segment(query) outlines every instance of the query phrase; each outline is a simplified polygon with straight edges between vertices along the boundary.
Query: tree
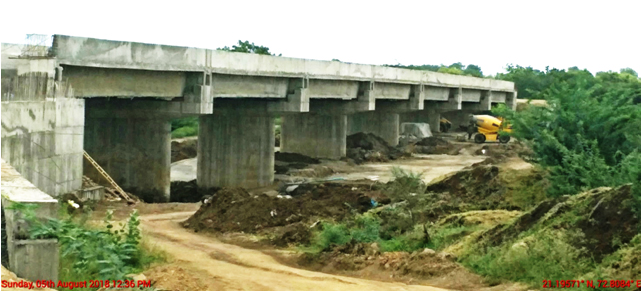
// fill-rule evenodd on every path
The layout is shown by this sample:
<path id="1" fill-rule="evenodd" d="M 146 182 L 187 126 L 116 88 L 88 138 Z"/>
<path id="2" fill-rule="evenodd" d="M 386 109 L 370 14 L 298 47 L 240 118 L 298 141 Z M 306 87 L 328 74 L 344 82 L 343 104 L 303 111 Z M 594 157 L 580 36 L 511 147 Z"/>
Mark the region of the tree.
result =
<path id="1" fill-rule="evenodd" d="M 385 65 L 383 66 L 391 67 L 418 70 L 437 72 L 458 75 L 464 75 L 478 77 L 483 77 L 483 75 L 480 67 L 472 64 L 465 66 L 460 62 L 452 64 L 448 66 L 442 65 L 427 65 L 429 64 L 421 65 L 411 65 L 405 66 L 400 64 L 394 65 Z"/>
<path id="2" fill-rule="evenodd" d="M 595 78 L 584 70 L 551 70 L 547 69 L 545 82 L 554 82 L 547 88 L 538 92 L 538 96 L 548 101 L 549 107 L 529 107 L 524 111 L 516 113 L 501 107 L 494 110 L 495 114 L 507 117 L 513 126 L 511 135 L 530 144 L 537 162 L 549 170 L 551 185 L 548 195 L 555 196 L 573 194 L 592 188 L 603 186 L 616 186 L 626 183 L 633 183 L 633 205 L 640 206 L 640 106 L 632 103 L 631 99 L 640 93 L 639 79 L 630 79 L 631 75 L 627 73 L 599 72 Z M 533 70 L 523 70 L 529 72 Z"/>
<path id="3" fill-rule="evenodd" d="M 226 46 L 222 48 L 218 48 L 218 50 L 237 52 L 250 53 L 264 55 L 274 55 L 269 52 L 269 48 L 267 47 L 255 45 L 254 43 L 250 43 L 249 41 L 245 41 L 245 42 L 239 40 L 238 45 L 234 45 L 230 48 Z M 277 55 L 281 57 L 281 54 Z"/>
<path id="4" fill-rule="evenodd" d="M 636 77 L 638 77 L 638 73 L 634 70 L 630 68 L 626 67 L 628 68 L 624 68 L 620 70 L 620 73 L 626 73 L 632 75 Z"/>
<path id="5" fill-rule="evenodd" d="M 483 77 L 483 74 L 481 69 L 479 66 L 471 64 L 469 64 L 463 71 L 464 75 L 467 75 L 477 77 Z"/>

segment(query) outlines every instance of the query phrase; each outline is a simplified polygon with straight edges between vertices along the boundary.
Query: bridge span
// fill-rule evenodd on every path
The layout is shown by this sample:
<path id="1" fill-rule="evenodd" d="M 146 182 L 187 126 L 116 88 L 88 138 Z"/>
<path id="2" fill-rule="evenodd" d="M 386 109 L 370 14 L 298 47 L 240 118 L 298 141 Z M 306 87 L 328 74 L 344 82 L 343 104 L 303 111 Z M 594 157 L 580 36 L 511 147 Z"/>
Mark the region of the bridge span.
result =
<path id="1" fill-rule="evenodd" d="M 274 117 L 282 117 L 281 150 L 322 158 L 340 158 L 346 155 L 346 136 L 356 132 L 372 132 L 394 145 L 398 144 L 399 122 L 412 120 L 428 122 L 433 130 L 437 131 L 441 113 L 456 111 L 486 111 L 499 102 L 515 109 L 517 92 L 512 82 L 405 69 L 330 61 L 321 61 L 202 49 L 55 35 L 49 57 L 41 59 L 17 59 L 13 74 L 16 78 L 33 74 L 44 74 L 55 83 L 63 81 L 74 89 L 65 93 L 65 98 L 85 101 L 72 106 L 83 106 L 84 112 L 74 111 L 74 128 L 82 127 L 82 143 L 71 144 L 73 156 L 64 167 L 81 167 L 83 147 L 125 189 L 152 201 L 168 201 L 170 185 L 170 119 L 199 115 L 198 167 L 197 182 L 200 187 L 244 186 L 255 187 L 272 184 L 274 177 Z M 25 153 L 6 155 L 5 136 L 11 136 L 5 128 L 5 103 L 17 102 L 3 95 L 3 159 L 28 164 Z M 56 189 L 55 195 L 80 183 L 74 176 L 66 186 Z M 12 116 L 28 120 L 28 112 L 15 111 Z M 91 176 L 99 176 L 86 164 L 85 173 Z M 58 113 L 59 120 L 71 120 L 63 113 Z M 3 80 L 6 73 L 3 62 Z"/>

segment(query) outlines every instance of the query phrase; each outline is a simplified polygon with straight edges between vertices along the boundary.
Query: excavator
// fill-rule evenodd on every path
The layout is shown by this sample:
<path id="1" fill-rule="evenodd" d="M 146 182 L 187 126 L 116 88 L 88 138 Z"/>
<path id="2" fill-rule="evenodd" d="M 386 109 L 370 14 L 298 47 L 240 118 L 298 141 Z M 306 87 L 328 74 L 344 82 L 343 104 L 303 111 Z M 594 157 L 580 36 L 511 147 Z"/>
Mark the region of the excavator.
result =
<path id="1" fill-rule="evenodd" d="M 510 140 L 510 136 L 506 134 L 500 134 L 500 132 L 509 133 L 512 131 L 512 126 L 501 117 L 495 117 L 488 115 L 471 115 L 469 125 L 469 134 L 474 134 L 474 141 L 481 144 L 487 141 L 498 141 L 501 143 L 508 143 Z"/>

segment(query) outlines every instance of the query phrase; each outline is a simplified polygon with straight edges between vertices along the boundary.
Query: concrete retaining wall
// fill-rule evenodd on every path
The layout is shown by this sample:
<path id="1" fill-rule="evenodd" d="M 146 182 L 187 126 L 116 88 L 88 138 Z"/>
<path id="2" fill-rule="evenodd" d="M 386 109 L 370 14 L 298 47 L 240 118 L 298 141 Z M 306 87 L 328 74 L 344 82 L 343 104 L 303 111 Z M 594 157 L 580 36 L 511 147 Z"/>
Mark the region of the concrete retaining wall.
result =
<path id="1" fill-rule="evenodd" d="M 1 160 L 2 170 L 1 182 L 2 194 L 2 207 L 4 212 L 6 225 L 3 231 L 7 237 L 7 249 L 9 256 L 9 268 L 20 277 L 31 281 L 40 280 L 51 280 L 56 281 L 58 277 L 59 250 L 57 239 L 29 240 L 26 233 L 29 227 L 22 214 L 12 209 L 6 209 L 14 202 L 29 204 L 35 204 L 39 206 L 35 211 L 36 218 L 43 220 L 57 217 L 58 202 L 54 199 L 37 188 L 6 162 Z"/>

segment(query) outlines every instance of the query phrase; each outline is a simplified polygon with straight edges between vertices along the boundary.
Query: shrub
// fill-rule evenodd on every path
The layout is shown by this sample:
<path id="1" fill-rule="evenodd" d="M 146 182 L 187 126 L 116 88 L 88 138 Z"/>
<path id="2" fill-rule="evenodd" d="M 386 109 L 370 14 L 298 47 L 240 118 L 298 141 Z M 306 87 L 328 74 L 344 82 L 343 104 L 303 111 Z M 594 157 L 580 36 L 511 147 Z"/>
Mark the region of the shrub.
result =
<path id="1" fill-rule="evenodd" d="M 313 237 L 312 243 L 312 247 L 320 251 L 327 250 L 333 244 L 339 245 L 343 245 L 347 243 L 352 239 L 349 231 L 347 227 L 343 224 L 322 223 L 322 230 Z"/>
<path id="2" fill-rule="evenodd" d="M 361 242 L 366 243 L 377 241 L 380 237 L 379 236 L 380 228 L 381 224 L 379 219 L 374 217 L 370 215 L 356 215 L 354 226 L 350 230 L 350 234 L 352 238 L 357 242 Z"/>
<path id="3" fill-rule="evenodd" d="M 616 186 L 630 182 L 635 186 L 631 206 L 639 211 L 640 205 L 640 106 L 632 103 L 632 97 L 639 94 L 639 78 L 624 84 L 609 79 L 599 73 L 596 78 L 588 80 L 574 79 L 554 84 L 538 94 L 548 101 L 549 107 L 530 107 L 520 112 L 513 112 L 502 106 L 493 109 L 495 114 L 507 117 L 513 126 L 512 135 L 530 145 L 534 153 L 535 161 L 551 172 L 548 178 L 551 184 L 547 191 L 548 195 L 554 197 L 567 194 L 575 194 L 588 189 L 603 186 Z M 629 87 L 629 83 L 636 86 Z"/>
<path id="4" fill-rule="evenodd" d="M 182 127 L 172 131 L 171 137 L 172 135 L 172 138 L 181 138 L 186 137 L 197 136 L 198 134 L 198 127 Z"/>
<path id="5" fill-rule="evenodd" d="M 126 279 L 126 275 L 140 271 L 153 261 L 162 260 L 163 256 L 157 252 L 149 252 L 141 243 L 142 236 L 139 228 L 140 222 L 138 214 L 135 209 L 126 223 L 120 223 L 119 229 L 113 225 L 112 218 L 113 211 L 108 211 L 104 220 L 104 227 L 99 229 L 89 228 L 74 222 L 70 216 L 64 219 L 51 219 L 44 221 L 36 219 L 34 211 L 37 205 L 31 204 L 12 203 L 9 208 L 19 211 L 30 224 L 29 235 L 31 239 L 53 238 L 58 239 L 60 246 L 61 271 L 60 275 L 61 280 L 79 281 L 100 279 L 101 280 L 121 280 Z"/>

